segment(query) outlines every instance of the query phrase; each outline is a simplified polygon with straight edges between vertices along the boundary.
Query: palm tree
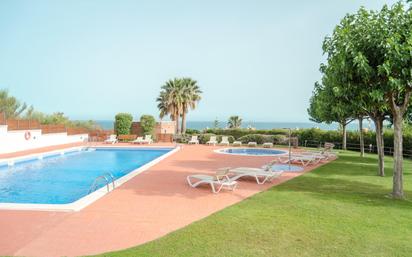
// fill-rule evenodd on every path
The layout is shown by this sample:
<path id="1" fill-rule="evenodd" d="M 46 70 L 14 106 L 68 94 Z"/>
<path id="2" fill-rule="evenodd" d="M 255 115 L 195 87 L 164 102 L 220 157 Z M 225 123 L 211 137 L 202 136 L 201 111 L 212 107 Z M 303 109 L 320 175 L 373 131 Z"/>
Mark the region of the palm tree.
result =
<path id="1" fill-rule="evenodd" d="M 175 79 L 167 81 L 161 88 L 162 89 L 158 98 L 157 97 L 158 106 L 160 113 L 160 118 L 162 118 L 169 113 L 171 119 L 176 122 L 176 133 L 180 135 L 180 127 L 179 118 L 182 112 L 182 106 L 183 96 L 182 98 L 183 85 L 179 79 L 175 78 Z"/>
<path id="2" fill-rule="evenodd" d="M 229 116 L 228 124 L 229 128 L 240 128 L 242 120 L 239 116 L 231 116 L 230 118 Z"/>
<path id="3" fill-rule="evenodd" d="M 161 91 L 159 97 L 155 100 L 159 103 L 158 104 L 157 106 L 160 112 L 159 115 L 160 119 L 162 119 L 167 115 L 169 114 L 169 108 L 167 100 L 167 96 L 165 91 Z M 173 120 L 175 119 L 171 117 L 172 121 Z"/>
<path id="4" fill-rule="evenodd" d="M 182 109 L 182 114 L 181 112 L 182 120 L 182 124 L 181 126 L 183 135 L 186 131 L 186 117 L 190 107 L 191 110 L 195 109 L 197 104 L 201 99 L 201 95 L 200 95 L 202 92 L 199 87 L 196 80 L 194 80 L 190 78 L 184 78 L 180 81 L 182 81 L 183 87 L 182 98 L 183 96 Z"/>
<path id="5" fill-rule="evenodd" d="M 200 99 L 200 94 L 201 92 L 198 86 L 196 81 L 189 78 L 177 78 L 168 81 L 161 87 L 161 91 L 158 98 L 156 100 L 158 103 L 158 108 L 160 112 L 159 116 L 162 118 L 168 114 L 172 120 L 176 122 L 176 133 L 179 134 L 183 131 L 184 134 L 186 127 L 186 116 L 189 109 L 194 109 L 197 103 Z M 182 117 L 182 122 L 180 127 L 179 117 Z"/>

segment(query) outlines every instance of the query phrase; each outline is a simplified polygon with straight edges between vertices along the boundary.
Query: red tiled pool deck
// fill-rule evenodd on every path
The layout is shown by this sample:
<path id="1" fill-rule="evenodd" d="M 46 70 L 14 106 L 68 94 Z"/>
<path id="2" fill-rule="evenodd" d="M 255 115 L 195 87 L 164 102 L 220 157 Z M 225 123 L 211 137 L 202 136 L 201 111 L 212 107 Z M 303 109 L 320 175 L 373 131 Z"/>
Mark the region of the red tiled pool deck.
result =
<path id="1" fill-rule="evenodd" d="M 79 212 L 19 211 L 0 210 L 0 255 L 19 256 L 74 256 L 94 254 L 123 249 L 141 244 L 158 238 L 262 191 L 300 175 L 303 173 L 285 173 L 271 183 L 263 185 L 258 185 L 252 180 L 240 180 L 238 188 L 234 191 L 222 191 L 218 194 L 213 194 L 209 186 L 194 189 L 187 185 L 186 176 L 192 174 L 213 174 L 217 168 L 246 166 L 251 167 L 259 167 L 273 159 L 273 157 L 251 157 L 219 154 L 212 151 L 219 148 L 200 145 L 184 145 L 181 150 L 140 174 Z M 306 173 L 317 166 L 312 166 L 305 169 Z M 52 150 L 58 147 L 41 150 Z"/>

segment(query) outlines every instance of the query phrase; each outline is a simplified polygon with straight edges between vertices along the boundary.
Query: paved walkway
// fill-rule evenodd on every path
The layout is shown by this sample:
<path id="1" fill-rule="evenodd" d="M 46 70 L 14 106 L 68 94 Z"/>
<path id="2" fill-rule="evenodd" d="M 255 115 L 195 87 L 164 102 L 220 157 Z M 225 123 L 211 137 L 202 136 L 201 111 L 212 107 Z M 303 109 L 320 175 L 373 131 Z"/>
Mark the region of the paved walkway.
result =
<path id="1" fill-rule="evenodd" d="M 285 173 L 270 184 L 258 185 L 252 180 L 242 180 L 235 191 L 223 191 L 219 194 L 212 194 L 209 186 L 196 189 L 188 187 L 185 179 L 187 175 L 199 173 L 212 174 L 217 168 L 229 166 L 234 167 L 242 166 L 257 167 L 273 159 L 269 157 L 251 157 L 217 154 L 212 151 L 218 147 L 210 147 L 201 145 L 191 146 L 184 145 L 181 150 L 142 173 L 107 195 L 90 205 L 81 211 L 70 213 L 38 211 L 0 211 L 0 255 L 35 256 L 73 256 L 93 254 L 122 249 L 141 244 L 165 235 L 268 188 L 299 175 L 299 173 Z"/>

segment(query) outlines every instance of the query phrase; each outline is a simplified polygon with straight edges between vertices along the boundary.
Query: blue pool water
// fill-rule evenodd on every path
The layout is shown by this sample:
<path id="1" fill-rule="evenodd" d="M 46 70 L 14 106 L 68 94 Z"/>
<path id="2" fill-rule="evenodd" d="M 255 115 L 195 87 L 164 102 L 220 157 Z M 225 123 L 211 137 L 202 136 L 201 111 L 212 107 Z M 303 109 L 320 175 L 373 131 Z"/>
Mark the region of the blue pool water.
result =
<path id="1" fill-rule="evenodd" d="M 228 148 L 230 149 L 225 149 L 221 150 L 222 153 L 238 155 L 243 155 L 262 156 L 268 156 L 285 154 L 288 152 L 279 150 L 272 149 L 252 148 Z"/>
<path id="2" fill-rule="evenodd" d="M 109 172 L 117 179 L 172 150 L 171 149 L 108 149 L 97 148 L 93 151 L 84 150 L 45 158 L 42 160 L 26 160 L 21 162 L 17 162 L 14 166 L 0 166 L 0 203 L 27 203 L 50 204 L 64 204 L 73 202 L 88 194 L 90 187 L 95 179 L 99 176 Z"/>

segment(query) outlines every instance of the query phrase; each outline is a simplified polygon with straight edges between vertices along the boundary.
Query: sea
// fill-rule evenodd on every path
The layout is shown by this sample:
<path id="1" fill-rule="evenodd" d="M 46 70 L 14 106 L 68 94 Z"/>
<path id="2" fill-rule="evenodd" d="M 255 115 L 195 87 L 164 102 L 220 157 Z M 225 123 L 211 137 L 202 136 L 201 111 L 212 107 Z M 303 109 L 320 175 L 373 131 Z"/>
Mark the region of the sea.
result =
<path id="1" fill-rule="evenodd" d="M 315 128 L 319 128 L 325 130 L 336 130 L 340 127 L 338 123 L 326 124 L 322 123 L 306 122 L 262 122 L 246 121 L 242 123 L 242 128 L 247 128 L 266 129 L 287 128 L 296 129 Z M 214 128 L 214 121 L 187 121 L 187 128 L 201 130 L 208 128 Z M 113 129 L 114 122 L 109 120 L 96 120 L 97 124 L 99 125 L 104 129 Z M 358 130 L 358 122 L 354 121 L 347 126 L 347 129 L 354 131 Z M 372 122 L 364 121 L 363 127 L 373 130 L 374 127 Z M 219 122 L 219 128 L 225 128 L 227 125 L 227 123 Z"/>

